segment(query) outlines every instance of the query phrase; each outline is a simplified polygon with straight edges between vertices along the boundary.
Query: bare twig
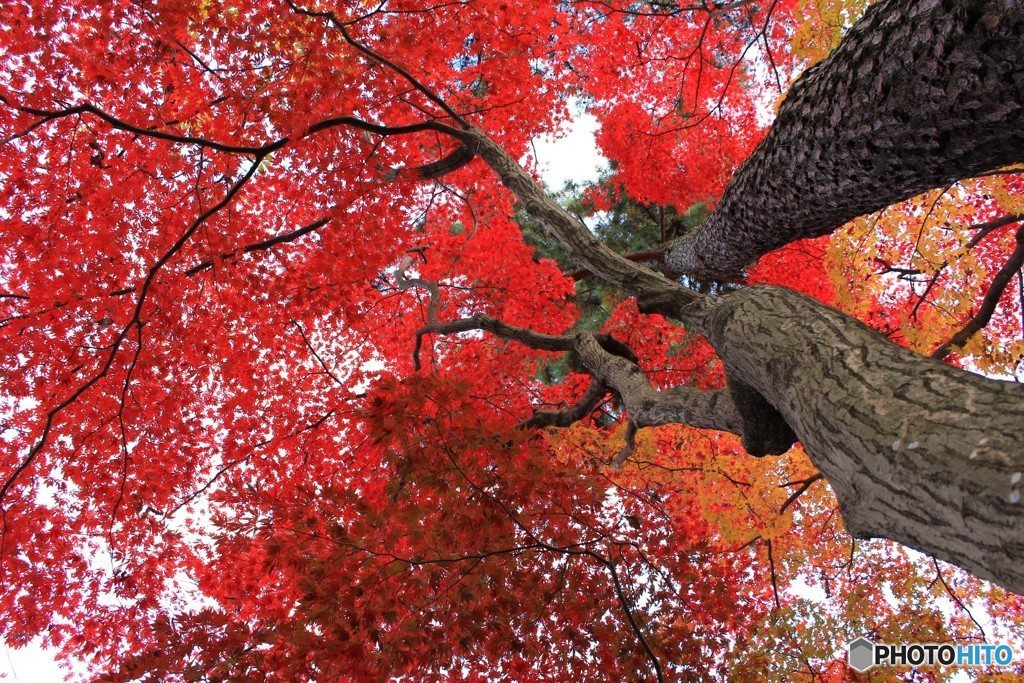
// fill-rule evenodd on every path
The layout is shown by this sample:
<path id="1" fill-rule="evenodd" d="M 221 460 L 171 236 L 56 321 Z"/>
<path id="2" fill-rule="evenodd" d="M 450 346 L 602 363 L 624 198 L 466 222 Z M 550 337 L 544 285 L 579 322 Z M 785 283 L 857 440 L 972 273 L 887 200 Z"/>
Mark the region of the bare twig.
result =
<path id="1" fill-rule="evenodd" d="M 344 386 L 342 380 L 333 372 L 319 353 L 312 344 L 301 325 L 296 320 L 290 320 L 291 324 L 296 327 L 304 344 L 314 357 L 323 369 L 323 372 L 339 386 Z"/>
<path id="2" fill-rule="evenodd" d="M 153 284 L 159 271 L 174 257 L 209 218 L 230 204 L 236 195 L 252 178 L 256 172 L 264 155 L 258 153 L 254 161 L 243 175 L 229 187 L 222 199 L 198 216 L 171 247 L 150 267 L 141 285 L 132 318 L 121 330 L 111 345 L 107 358 L 100 369 L 89 379 L 82 384 L 63 400 L 56 404 L 47 414 L 40 436 L 24 458 L 4 482 L 0 490 L 0 511 L 4 511 L 2 504 L 4 498 L 19 476 L 29 468 L 47 443 L 58 415 L 75 402 L 109 373 L 124 342 L 132 329 L 143 326 L 142 312 Z"/>
<path id="3" fill-rule="evenodd" d="M 823 474 L 819 473 L 806 479 L 792 482 L 788 482 L 782 486 L 788 486 L 799 485 L 799 488 L 784 502 L 779 511 L 779 515 L 783 514 L 790 505 L 794 502 L 812 485 L 823 478 Z"/>
<path id="4" fill-rule="evenodd" d="M 766 540 L 767 551 L 770 570 L 771 580 L 773 590 L 776 609 L 781 609 L 781 604 L 778 590 L 777 577 L 774 560 L 773 551 L 773 545 L 771 540 Z"/>
<path id="5" fill-rule="evenodd" d="M 331 219 L 326 217 L 287 233 L 281 234 L 263 241 L 245 246 L 220 255 L 220 259 L 228 259 L 240 253 L 250 253 L 271 248 L 277 245 L 294 241 L 307 234 L 323 227 L 329 223 Z M 214 266 L 214 259 L 208 259 L 203 261 L 184 272 L 189 277 Z"/>
<path id="6" fill-rule="evenodd" d="M 1003 266 L 996 274 L 989 288 L 977 313 L 949 340 L 932 352 L 931 357 L 941 360 L 946 357 L 954 347 L 961 347 L 969 341 L 971 337 L 987 325 L 996 309 L 999 300 L 1013 276 L 1024 267 L 1024 227 L 1020 227 L 1015 236 L 1017 246 Z"/>
<path id="7" fill-rule="evenodd" d="M 332 11 L 311 11 L 297 5 L 291 0 L 286 0 L 294 12 L 313 18 L 324 19 L 337 28 L 346 42 L 367 57 L 371 62 L 383 65 L 399 75 L 429 100 L 439 107 L 463 129 L 467 129 L 471 126 L 463 117 L 452 109 L 443 99 L 404 68 L 396 63 L 388 59 L 354 38 L 348 30 L 346 23 L 341 21 Z"/>
<path id="8" fill-rule="evenodd" d="M 247 462 L 254 455 L 257 450 L 275 442 L 294 437 L 303 432 L 317 429 L 335 414 L 335 410 L 330 410 L 318 419 L 277 439 L 273 438 L 263 440 L 253 445 L 246 454 L 230 461 L 224 465 L 203 485 L 186 496 L 172 509 L 163 516 L 172 517 L 181 509 L 209 489 L 226 473 L 243 462 Z"/>
<path id="9" fill-rule="evenodd" d="M 633 614 L 629 603 L 622 589 L 615 566 L 610 547 L 606 566 L 611 574 L 615 593 L 624 611 L 630 626 L 640 643 L 652 665 L 657 679 L 660 683 L 664 683 L 664 677 L 660 663 L 643 633 Z"/>
<path id="10" fill-rule="evenodd" d="M 115 129 L 143 137 L 181 144 L 193 145 L 229 154 L 254 156 L 261 160 L 270 154 L 280 150 L 294 140 L 291 136 L 282 137 L 262 145 L 229 144 L 191 135 L 184 135 L 132 124 L 105 111 L 88 102 L 58 110 L 48 110 L 15 105 L 0 95 L 0 102 L 16 110 L 40 118 L 27 129 L 0 140 L 0 146 L 26 135 L 45 123 L 68 117 L 91 115 L 99 118 Z M 433 131 L 464 141 L 462 131 L 439 121 L 433 120 L 398 126 L 389 126 L 372 123 L 349 115 L 342 115 L 321 120 L 313 124 L 301 134 L 300 138 L 341 126 L 348 127 L 386 137 Z M 446 157 L 436 162 L 417 168 L 417 177 L 429 178 L 465 165 L 472 157 L 467 157 L 467 148 L 463 145 Z"/>
<path id="11" fill-rule="evenodd" d="M 936 571 L 936 580 L 942 584 L 948 595 L 961 610 L 966 613 L 979 631 L 981 640 L 984 641 L 986 636 L 983 628 L 960 598 L 951 588 L 946 581 L 943 575 L 937 559 L 933 557 L 932 561 Z"/>

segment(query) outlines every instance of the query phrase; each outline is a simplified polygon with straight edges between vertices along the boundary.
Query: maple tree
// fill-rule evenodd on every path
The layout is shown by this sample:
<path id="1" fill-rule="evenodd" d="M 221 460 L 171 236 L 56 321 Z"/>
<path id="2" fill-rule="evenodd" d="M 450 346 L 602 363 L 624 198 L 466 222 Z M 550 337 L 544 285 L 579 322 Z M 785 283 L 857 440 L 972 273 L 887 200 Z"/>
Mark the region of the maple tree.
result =
<path id="1" fill-rule="evenodd" d="M 591 0 L 521 5 L 501 0 L 252 3 L 174 0 L 128 3 L 10 3 L 0 33 L 0 353 L 3 382 L 0 506 L 0 635 L 15 646 L 39 637 L 104 680 L 616 680 L 627 679 L 846 680 L 843 643 L 867 632 L 886 642 L 1021 638 L 1024 621 L 1021 499 L 1023 392 L 1019 384 L 969 372 L 1020 377 L 1022 325 L 1024 106 L 1024 8 L 1009 0 L 927 2 L 791 0 L 693 4 Z M 567 122 L 575 98 L 602 122 L 597 141 L 614 166 L 599 183 L 556 198 L 527 171 L 530 142 Z"/>

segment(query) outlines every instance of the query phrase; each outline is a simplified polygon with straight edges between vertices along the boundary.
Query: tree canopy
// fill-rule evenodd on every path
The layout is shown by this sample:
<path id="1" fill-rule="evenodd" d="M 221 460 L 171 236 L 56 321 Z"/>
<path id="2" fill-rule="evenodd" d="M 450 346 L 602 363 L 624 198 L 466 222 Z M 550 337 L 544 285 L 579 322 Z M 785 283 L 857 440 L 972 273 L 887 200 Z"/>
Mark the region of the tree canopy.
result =
<path id="1" fill-rule="evenodd" d="M 0 601 L 0 638 L 15 647 L 35 640 L 89 666 L 94 681 L 653 680 L 851 680 L 844 644 L 866 633 L 881 642 L 1018 642 L 1024 637 L 1024 447 L 1024 103 L 1024 8 L 1012 0 L 879 1 L 815 0 L 510 2 L 501 0 L 31 2 L 12 0 L 0 25 Z M 538 182 L 531 143 L 571 122 L 576 107 L 598 117 L 597 142 L 611 165 L 593 185 L 546 189 Z M 952 670 L 882 671 L 904 680 L 945 680 Z"/>

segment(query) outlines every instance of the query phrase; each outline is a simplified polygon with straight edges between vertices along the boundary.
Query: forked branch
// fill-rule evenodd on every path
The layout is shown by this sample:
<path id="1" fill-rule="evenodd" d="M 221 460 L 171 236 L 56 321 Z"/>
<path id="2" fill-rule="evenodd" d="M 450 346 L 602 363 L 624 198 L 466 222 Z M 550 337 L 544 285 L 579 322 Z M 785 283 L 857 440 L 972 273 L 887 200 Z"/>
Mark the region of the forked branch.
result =
<path id="1" fill-rule="evenodd" d="M 618 394 L 629 416 L 631 426 L 627 427 L 627 446 L 615 461 L 617 467 L 632 453 L 629 443 L 638 428 L 671 424 L 680 424 L 741 434 L 743 422 L 728 390 L 707 391 L 681 386 L 663 391 L 656 390 L 628 346 L 606 333 L 585 331 L 559 335 L 545 334 L 510 325 L 484 314 L 443 322 L 437 319 L 441 293 L 436 283 L 405 275 L 412 262 L 412 257 L 406 254 L 396 274 L 399 289 L 420 288 L 428 291 L 427 324 L 417 332 L 413 359 L 416 369 L 420 368 L 419 355 L 423 337 L 428 334 L 454 334 L 473 331 L 483 331 L 537 350 L 576 352 L 593 379 L 591 386 L 576 405 L 562 411 L 540 411 L 519 426 L 567 426 L 589 415 L 610 390 Z"/>
<path id="2" fill-rule="evenodd" d="M 535 410 L 533 415 L 517 424 L 517 428 L 530 429 L 542 429 L 548 427 L 568 427 L 582 420 L 595 411 L 611 390 L 604 382 L 597 378 L 593 378 L 587 390 L 577 403 L 562 410 Z"/>

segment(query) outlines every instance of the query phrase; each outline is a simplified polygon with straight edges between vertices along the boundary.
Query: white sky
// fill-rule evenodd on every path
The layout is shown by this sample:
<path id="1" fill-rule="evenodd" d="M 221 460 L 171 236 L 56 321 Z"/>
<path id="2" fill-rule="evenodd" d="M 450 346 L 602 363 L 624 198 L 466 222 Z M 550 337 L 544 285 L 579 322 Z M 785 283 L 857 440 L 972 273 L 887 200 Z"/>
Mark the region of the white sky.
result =
<path id="1" fill-rule="evenodd" d="M 596 118 L 588 113 L 577 113 L 572 122 L 565 127 L 566 134 L 556 139 L 548 136 L 534 140 L 534 150 L 538 163 L 538 168 L 545 183 L 553 190 L 558 191 L 568 179 L 578 182 L 597 180 L 599 166 L 607 166 L 607 161 L 598 151 L 595 136 L 598 124 Z"/>
<path id="2" fill-rule="evenodd" d="M 63 680 L 67 673 L 58 666 L 50 653 L 41 647 L 33 645 L 17 650 L 8 647 L 3 644 L 3 652 L 0 656 L 0 678 L 6 681 L 17 681 L 23 683 L 35 683 L 58 682 Z"/>

